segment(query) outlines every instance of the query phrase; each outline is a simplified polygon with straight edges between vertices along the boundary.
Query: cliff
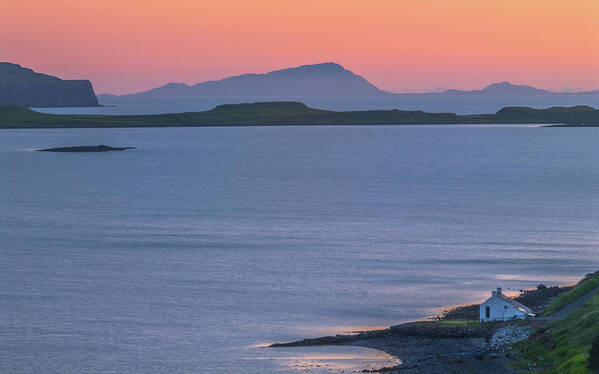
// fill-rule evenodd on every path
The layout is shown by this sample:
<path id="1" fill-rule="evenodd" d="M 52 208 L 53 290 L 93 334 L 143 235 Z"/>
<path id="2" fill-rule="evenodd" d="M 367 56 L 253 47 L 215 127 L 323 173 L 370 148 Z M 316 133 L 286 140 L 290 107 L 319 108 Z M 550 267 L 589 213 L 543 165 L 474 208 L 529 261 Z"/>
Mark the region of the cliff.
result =
<path id="1" fill-rule="evenodd" d="M 19 65 L 6 62 L 0 62 L 0 105 L 15 105 L 27 107 L 67 107 L 98 106 L 98 101 L 91 84 L 89 80 L 63 80 L 56 77 L 35 72 Z"/>

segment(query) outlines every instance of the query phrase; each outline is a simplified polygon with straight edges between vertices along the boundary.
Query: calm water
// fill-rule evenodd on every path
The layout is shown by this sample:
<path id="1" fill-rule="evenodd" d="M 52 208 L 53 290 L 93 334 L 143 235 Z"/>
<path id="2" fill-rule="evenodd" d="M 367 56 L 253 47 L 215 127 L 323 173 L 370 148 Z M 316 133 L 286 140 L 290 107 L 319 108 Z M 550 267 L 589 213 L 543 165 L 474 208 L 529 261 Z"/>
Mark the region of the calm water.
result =
<path id="1" fill-rule="evenodd" d="M 305 369 L 343 369 L 387 363 L 389 357 L 360 348 L 282 349 L 255 348 L 261 344 L 399 323 L 431 314 L 436 307 L 480 300 L 497 285 L 509 290 L 572 281 L 599 267 L 599 129 L 547 129 L 528 127 L 365 126 L 361 127 L 319 127 L 29 130 L 2 130 L 0 140 L 0 373 L 226 373 L 290 373 Z M 132 151 L 95 154 L 36 153 L 34 148 L 102 144 L 139 147 Z"/>
<path id="2" fill-rule="evenodd" d="M 588 105 L 599 109 L 599 95 L 518 96 L 510 95 L 477 96 L 461 95 L 426 96 L 408 94 L 399 96 L 379 97 L 229 97 L 185 97 L 159 98 L 119 97 L 100 97 L 100 103 L 108 106 L 104 107 L 80 108 L 43 108 L 38 110 L 51 113 L 112 114 L 137 114 L 166 113 L 209 110 L 220 104 L 240 103 L 266 101 L 295 101 L 302 102 L 311 107 L 323 109 L 341 111 L 382 109 L 421 110 L 429 112 L 454 112 L 460 114 L 470 114 L 493 113 L 506 106 L 527 106 L 537 108 L 545 108 L 553 106 L 565 106 Z"/>

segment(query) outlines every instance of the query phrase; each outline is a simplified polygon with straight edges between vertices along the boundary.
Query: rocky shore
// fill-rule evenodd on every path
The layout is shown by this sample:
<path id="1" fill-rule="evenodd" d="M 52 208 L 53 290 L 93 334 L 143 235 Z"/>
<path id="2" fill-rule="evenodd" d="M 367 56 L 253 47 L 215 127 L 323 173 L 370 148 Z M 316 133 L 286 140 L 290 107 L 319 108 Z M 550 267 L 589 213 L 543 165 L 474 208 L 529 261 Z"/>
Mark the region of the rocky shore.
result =
<path id="1" fill-rule="evenodd" d="M 380 350 L 400 359 L 402 363 L 398 366 L 368 370 L 365 372 L 416 373 L 456 373 L 471 372 L 508 373 L 503 368 L 506 357 L 499 349 L 499 344 L 504 345 L 513 341 L 509 339 L 510 334 L 501 333 L 501 337 L 494 337 L 496 331 L 501 331 L 501 327 L 492 323 L 487 327 L 451 327 L 428 321 L 410 323 L 394 326 L 388 329 L 364 332 L 353 335 L 341 335 L 311 339 L 305 339 L 297 342 L 273 344 L 269 347 L 317 346 L 322 345 L 348 345 L 366 347 Z M 509 330 L 518 338 L 528 335 L 523 332 L 516 333 Z M 495 349 L 491 349 L 489 343 L 492 340 L 497 342 Z"/>
<path id="2" fill-rule="evenodd" d="M 508 358 L 505 352 L 512 344 L 527 338 L 541 321 L 499 322 L 481 324 L 475 321 L 466 323 L 466 319 L 478 318 L 478 303 L 445 309 L 441 314 L 425 321 L 412 322 L 394 326 L 387 329 L 361 332 L 350 335 L 339 335 L 308 339 L 287 343 L 274 343 L 270 347 L 316 346 L 327 345 L 348 345 L 365 347 L 381 350 L 400 359 L 401 363 L 395 367 L 375 368 L 364 372 L 411 373 L 426 373 L 435 374 L 458 373 L 511 373 L 506 365 Z M 523 290 L 514 299 L 526 304 L 539 314 L 554 297 L 572 287 L 547 287 L 540 285 L 535 289 Z"/>

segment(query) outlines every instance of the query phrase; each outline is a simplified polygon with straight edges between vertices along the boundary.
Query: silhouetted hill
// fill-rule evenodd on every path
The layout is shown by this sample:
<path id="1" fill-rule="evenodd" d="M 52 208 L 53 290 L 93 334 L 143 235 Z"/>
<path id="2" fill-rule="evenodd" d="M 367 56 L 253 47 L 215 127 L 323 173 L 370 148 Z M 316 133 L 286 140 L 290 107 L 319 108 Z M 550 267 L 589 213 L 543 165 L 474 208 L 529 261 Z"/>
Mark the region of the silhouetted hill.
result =
<path id="1" fill-rule="evenodd" d="M 510 94 L 519 95 L 542 94 L 546 94 L 551 93 L 546 90 L 524 85 L 514 85 L 507 81 L 503 81 L 505 82 L 495 83 L 490 85 L 481 90 L 482 93 L 493 94 L 499 94 L 503 95 Z"/>
<path id="2" fill-rule="evenodd" d="M 580 92 L 554 92 L 525 85 L 516 85 L 507 81 L 491 84 L 480 90 L 463 90 L 451 89 L 441 92 L 407 93 L 394 93 L 381 90 L 362 77 L 353 73 L 337 63 L 330 62 L 312 65 L 307 65 L 275 71 L 263 74 L 245 74 L 214 81 L 208 81 L 192 85 L 188 85 L 184 83 L 170 83 L 154 89 L 133 94 L 120 96 L 107 94 L 99 95 L 103 99 L 114 99 L 120 97 L 140 97 L 144 98 L 177 97 L 231 97 L 251 97 L 255 98 L 270 97 L 290 98 L 295 97 L 305 97 L 382 96 L 394 96 L 398 97 L 411 96 L 425 97 L 430 96 L 449 95 L 453 96 L 468 95 L 481 97 L 494 96 L 547 96 L 566 95 L 570 96 L 585 95 L 599 95 L 599 90 Z"/>
<path id="3" fill-rule="evenodd" d="M 442 94 L 458 94 L 481 95 L 541 95 L 554 94 L 551 92 L 546 90 L 524 85 L 515 85 L 505 81 L 504 82 L 496 83 L 490 85 L 481 90 L 458 90 L 452 89 L 442 92 Z"/>
<path id="4" fill-rule="evenodd" d="M 196 84 L 191 86 L 183 83 L 170 83 L 160 87 L 132 95 L 151 97 L 178 96 L 210 96 L 214 97 L 223 96 L 263 97 L 324 96 L 371 96 L 388 95 L 388 93 L 379 89 L 361 77 L 335 63 L 323 63 L 312 65 L 305 65 L 297 67 L 274 71 L 264 74 L 247 74 L 231 77 L 216 81 L 209 81 Z"/>
<path id="5" fill-rule="evenodd" d="M 68 107 L 91 106 L 98 106 L 98 101 L 93 90 L 91 83 L 87 80 L 63 80 L 53 76 L 37 73 L 30 69 L 21 67 L 20 65 L 6 62 L 0 62 L 0 104 L 9 105 L 16 105 L 28 107 Z"/>

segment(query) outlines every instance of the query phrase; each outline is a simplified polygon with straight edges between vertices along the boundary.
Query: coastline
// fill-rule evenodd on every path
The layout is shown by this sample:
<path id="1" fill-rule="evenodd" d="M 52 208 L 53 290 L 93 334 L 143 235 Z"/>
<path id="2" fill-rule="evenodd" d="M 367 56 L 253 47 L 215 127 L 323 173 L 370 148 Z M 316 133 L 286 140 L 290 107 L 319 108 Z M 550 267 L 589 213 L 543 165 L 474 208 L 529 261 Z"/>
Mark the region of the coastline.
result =
<path id="1" fill-rule="evenodd" d="M 599 127 L 599 122 L 591 122 L 589 123 L 574 123 L 554 124 L 544 125 L 540 127 L 553 128 L 576 128 L 595 127 Z"/>
<path id="2" fill-rule="evenodd" d="M 362 372 L 415 373 L 425 373 L 437 374 L 471 372 L 506 373 L 515 372 L 507 367 L 510 358 L 507 351 L 511 345 L 528 337 L 535 328 L 545 324 L 543 320 L 533 320 L 514 322 L 489 322 L 484 324 L 466 321 L 465 316 L 472 318 L 472 310 L 478 310 L 479 303 L 443 308 L 439 314 L 420 321 L 409 322 L 384 329 L 358 332 L 354 334 L 329 336 L 291 342 L 270 344 L 267 348 L 311 346 L 356 346 L 380 350 L 402 361 L 398 366 L 368 369 Z M 549 302 L 559 295 L 572 289 L 570 285 L 547 287 L 540 285 L 535 289 L 523 290 L 513 299 L 528 303 L 535 313 L 541 313 Z"/>

